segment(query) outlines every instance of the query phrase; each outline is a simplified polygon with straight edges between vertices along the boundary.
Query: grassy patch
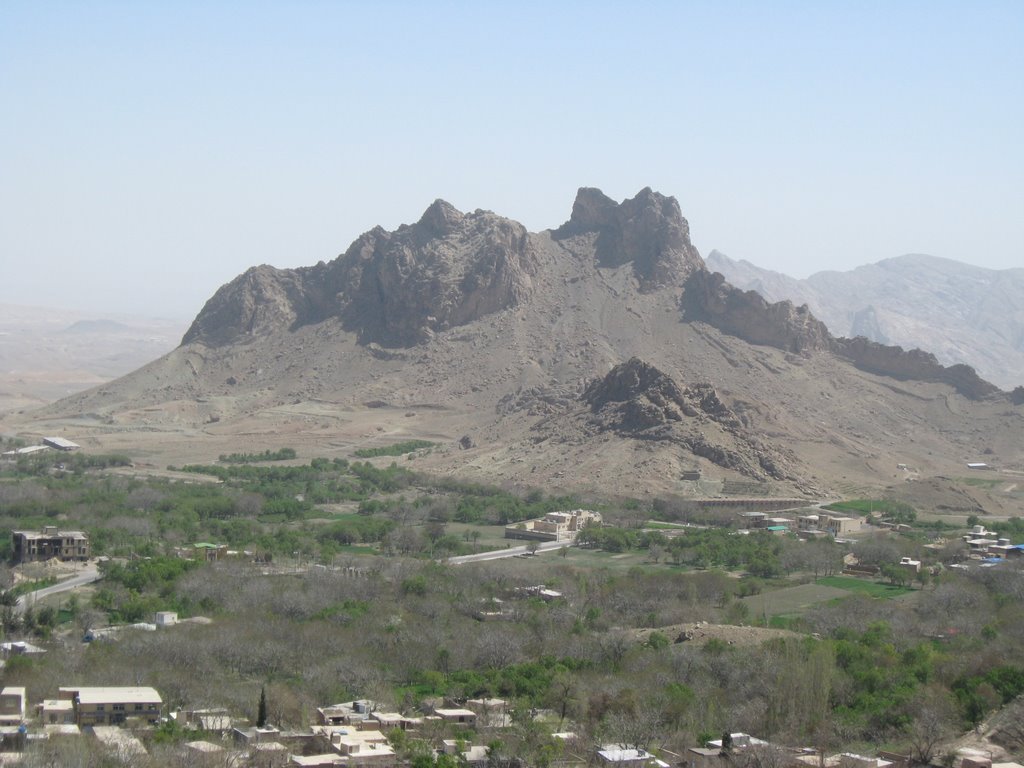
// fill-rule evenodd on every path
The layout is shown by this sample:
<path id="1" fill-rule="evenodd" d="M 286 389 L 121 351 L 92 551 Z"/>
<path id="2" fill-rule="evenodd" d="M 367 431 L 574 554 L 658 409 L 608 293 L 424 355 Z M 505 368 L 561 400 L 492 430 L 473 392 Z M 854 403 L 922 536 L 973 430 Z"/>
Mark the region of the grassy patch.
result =
<path id="1" fill-rule="evenodd" d="M 875 512 L 880 512 L 884 516 L 905 514 L 914 510 L 906 503 L 891 500 L 877 499 L 851 499 L 827 505 L 825 509 L 842 512 L 852 512 L 865 515 Z"/>
<path id="2" fill-rule="evenodd" d="M 353 452 L 354 456 L 360 458 L 371 458 L 385 456 L 400 456 L 418 450 L 430 448 L 435 445 L 433 442 L 421 440 L 410 440 L 393 444 L 389 446 L 383 446 L 375 448 L 369 448 L 359 449 Z"/>
<path id="3" fill-rule="evenodd" d="M 241 464 L 248 463 L 291 460 L 296 458 L 296 451 L 291 448 L 282 448 L 276 451 L 267 450 L 260 453 L 243 453 L 223 454 L 219 456 L 219 461 L 223 463 Z"/>
<path id="4" fill-rule="evenodd" d="M 832 600 L 846 596 L 846 590 L 832 586 L 825 586 L 820 582 L 816 584 L 810 583 L 788 587 L 742 598 L 749 607 L 751 617 L 783 617 L 792 618 L 801 616 L 809 609 Z"/>
<path id="5" fill-rule="evenodd" d="M 864 580 L 852 577 L 836 576 L 820 578 L 818 584 L 853 592 L 858 592 L 879 598 L 892 598 L 913 591 L 908 587 L 904 587 Z"/>

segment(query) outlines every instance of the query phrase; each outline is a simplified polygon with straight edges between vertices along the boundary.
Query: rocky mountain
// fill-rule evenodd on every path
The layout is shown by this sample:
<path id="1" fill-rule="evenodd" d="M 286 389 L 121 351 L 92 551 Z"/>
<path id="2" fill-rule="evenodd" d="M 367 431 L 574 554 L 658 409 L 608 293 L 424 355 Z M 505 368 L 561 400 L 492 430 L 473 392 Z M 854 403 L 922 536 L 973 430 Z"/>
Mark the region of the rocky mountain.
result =
<path id="1" fill-rule="evenodd" d="M 1019 430 L 1024 414 L 1019 403 L 965 366 L 944 367 L 926 353 L 833 336 L 809 309 L 733 287 L 704 266 L 676 201 L 648 189 L 619 204 L 594 189 L 580 189 L 568 221 L 552 230 L 529 234 L 520 224 L 487 211 L 463 213 L 437 200 L 414 225 L 368 231 L 333 261 L 295 270 L 255 267 L 215 292 L 176 350 L 130 375 L 32 414 L 34 429 L 72 435 L 79 442 L 137 454 L 144 439 L 166 462 L 197 461 L 239 448 L 294 446 L 304 455 L 348 455 L 352 448 L 418 437 L 438 444 L 417 466 L 499 482 L 640 494 L 680 490 L 683 472 L 715 480 L 765 481 L 785 493 L 819 494 L 843 484 L 899 481 L 901 464 L 927 472 L 953 472 L 981 454 L 1009 466 L 1024 466 Z"/>
<path id="2" fill-rule="evenodd" d="M 984 377 L 1009 390 L 1024 383 L 1024 269 L 990 270 L 925 255 L 905 255 L 844 272 L 824 271 L 800 280 L 754 266 L 747 261 L 735 261 L 714 250 L 707 258 L 708 269 L 722 274 L 732 285 L 761 294 L 768 302 L 787 301 L 806 306 L 836 335 L 852 337 L 861 336 L 878 343 L 927 350 L 935 354 L 937 361 L 947 365 L 960 363 L 972 366 Z"/>

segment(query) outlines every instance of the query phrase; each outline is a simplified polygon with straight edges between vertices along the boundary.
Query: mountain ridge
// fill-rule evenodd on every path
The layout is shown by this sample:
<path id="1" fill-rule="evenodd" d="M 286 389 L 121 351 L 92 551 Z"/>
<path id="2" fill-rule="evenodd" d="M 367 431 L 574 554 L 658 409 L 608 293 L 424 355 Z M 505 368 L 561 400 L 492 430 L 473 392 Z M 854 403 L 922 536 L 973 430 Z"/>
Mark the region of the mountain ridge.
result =
<path id="1" fill-rule="evenodd" d="M 807 306 L 835 335 L 862 336 L 879 343 L 930 350 L 945 365 L 960 363 L 972 365 L 979 373 L 1007 390 L 1024 383 L 1024 269 L 991 270 L 939 257 L 917 254 L 894 257 L 846 271 L 821 271 L 801 280 L 711 251 L 707 258 L 708 269 L 721 273 L 733 285 L 761 293 L 768 301 L 790 300 Z"/>
<path id="2" fill-rule="evenodd" d="M 91 433 L 98 443 L 122 444 L 137 429 L 162 431 L 169 442 L 219 446 L 239 433 L 279 442 L 287 433 L 329 453 L 344 447 L 415 436 L 439 443 L 422 464 L 438 471 L 475 474 L 497 482 L 593 484 L 624 489 L 674 488 L 681 473 L 703 468 L 709 474 L 777 481 L 791 491 L 813 494 L 849 473 L 869 478 L 910 460 L 945 471 L 988 450 L 1017 463 L 1023 459 L 1003 411 L 1015 408 L 1009 397 L 965 366 L 944 368 L 926 353 L 833 337 L 809 310 L 735 288 L 704 267 L 676 201 L 647 189 L 619 204 L 592 188 L 582 188 L 565 225 L 537 233 L 489 211 L 461 212 L 439 200 L 417 221 L 391 232 L 374 227 L 332 261 L 292 270 L 256 266 L 216 291 L 175 351 L 132 374 L 36 413 L 45 425 L 65 424 Z M 623 430 L 623 415 L 650 413 L 650 393 L 596 416 L 584 398 L 587 388 L 632 357 L 657 369 L 686 395 L 674 408 L 682 414 L 710 391 L 729 418 L 686 417 L 680 424 L 650 425 L 654 432 Z M 909 423 L 915 431 L 914 441 L 904 439 Z"/>

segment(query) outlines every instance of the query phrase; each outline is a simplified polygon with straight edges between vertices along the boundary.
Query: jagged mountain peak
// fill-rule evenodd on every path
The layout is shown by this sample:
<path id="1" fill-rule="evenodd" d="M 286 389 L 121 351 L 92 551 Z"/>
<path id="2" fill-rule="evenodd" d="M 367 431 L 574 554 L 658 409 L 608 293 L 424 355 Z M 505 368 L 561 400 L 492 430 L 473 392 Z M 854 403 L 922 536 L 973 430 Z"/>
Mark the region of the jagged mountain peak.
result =
<path id="1" fill-rule="evenodd" d="M 449 233 L 463 220 L 465 215 L 448 202 L 438 198 L 424 212 L 417 224 L 430 230 L 438 236 L 443 236 Z"/>
<path id="2" fill-rule="evenodd" d="M 570 219 L 552 233 L 557 240 L 591 236 L 594 240 L 592 245 L 598 266 L 614 268 L 630 263 L 642 290 L 652 290 L 664 287 L 681 285 L 687 276 L 703 267 L 703 261 L 690 241 L 689 226 L 675 198 L 662 195 L 646 187 L 634 197 L 617 204 L 598 189 L 583 187 L 578 190 Z"/>

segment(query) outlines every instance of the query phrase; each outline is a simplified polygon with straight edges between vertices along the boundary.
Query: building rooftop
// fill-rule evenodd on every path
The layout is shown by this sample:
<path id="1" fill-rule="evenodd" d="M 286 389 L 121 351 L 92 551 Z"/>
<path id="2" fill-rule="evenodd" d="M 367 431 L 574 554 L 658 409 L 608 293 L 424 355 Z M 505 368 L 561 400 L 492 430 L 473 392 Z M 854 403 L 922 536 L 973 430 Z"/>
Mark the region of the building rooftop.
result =
<path id="1" fill-rule="evenodd" d="M 112 702 L 121 703 L 163 703 L 158 691 L 151 687 L 63 687 L 59 690 L 76 693 L 80 704 L 103 704 Z"/>
<path id="2" fill-rule="evenodd" d="M 30 531 L 26 530 L 14 530 L 11 534 L 21 536 L 27 539 L 75 538 L 87 538 L 87 534 L 83 531 L 69 530 L 59 530 L 50 532 L 35 530 Z"/>
<path id="3" fill-rule="evenodd" d="M 61 437 L 44 437 L 43 442 L 47 445 L 64 450 L 71 450 L 80 448 L 79 445 L 71 441 Z"/>
<path id="4" fill-rule="evenodd" d="M 184 746 L 196 752 L 207 753 L 222 752 L 225 747 L 206 741 L 199 740 L 188 742 Z"/>
<path id="5" fill-rule="evenodd" d="M 42 702 L 41 707 L 47 711 L 71 711 L 73 708 L 73 702 L 69 699 L 47 699 Z"/>

